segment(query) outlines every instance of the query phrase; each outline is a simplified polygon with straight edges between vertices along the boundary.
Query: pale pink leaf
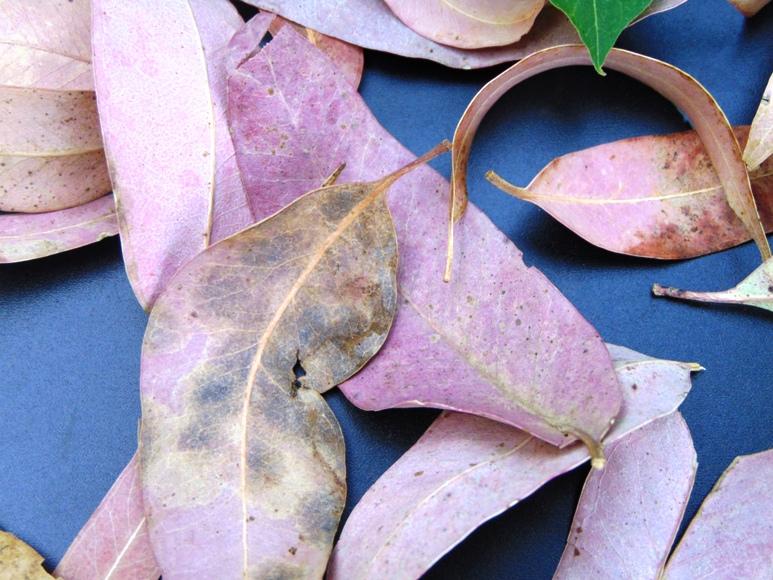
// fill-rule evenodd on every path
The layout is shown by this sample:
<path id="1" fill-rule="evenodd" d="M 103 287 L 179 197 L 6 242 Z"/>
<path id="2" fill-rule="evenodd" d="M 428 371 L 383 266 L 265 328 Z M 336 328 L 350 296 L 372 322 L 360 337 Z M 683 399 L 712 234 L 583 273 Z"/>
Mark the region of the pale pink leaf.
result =
<path id="1" fill-rule="evenodd" d="M 664 576 L 665 580 L 691 580 L 697 578 L 708 580 L 767 579 L 773 577 L 773 449 L 762 452 L 736 458 L 720 478 L 694 517 L 669 561 Z"/>
<path id="2" fill-rule="evenodd" d="M 93 91 L 64 91 L 18 87 L 0 87 L 0 157 L 0 211 L 33 213 L 53 211 L 76 206 L 93 200 L 110 191 L 110 183 L 104 161 L 99 127 Z"/>
<path id="3" fill-rule="evenodd" d="M 297 0 L 244 0 L 249 4 L 274 12 L 301 25 L 361 47 L 383 51 L 409 57 L 432 60 L 450 67 L 463 69 L 480 68 L 520 59 L 535 51 L 552 46 L 579 41 L 576 32 L 565 16 L 549 5 L 542 11 L 528 35 L 518 43 L 502 47 L 467 50 L 446 46 L 432 41 L 418 34 L 403 24 L 390 10 L 383 0 L 316 0 L 310 3 Z M 657 13 L 682 4 L 685 0 L 655 0 L 647 14 Z"/>
<path id="4" fill-rule="evenodd" d="M 385 0 L 386 4 L 404 24 L 422 36 L 440 44 L 466 49 L 475 49 L 507 45 L 517 42 L 522 36 L 528 32 L 545 4 L 545 0 L 427 0 L 420 2 L 409 0 Z"/>
<path id="5" fill-rule="evenodd" d="M 651 423 L 608 446 L 608 463 L 603 471 L 591 470 L 586 480 L 571 527 L 567 544 L 553 579 L 583 579 L 658 578 L 664 566 L 680 524 L 693 486 L 697 465 L 697 460 L 689 429 L 679 411 Z"/>
<path id="6" fill-rule="evenodd" d="M 56 577 L 65 580 L 158 580 L 160 572 L 148 540 L 148 535 L 143 508 L 137 460 L 135 455 L 125 468 L 71 545 L 54 572 Z"/>
<path id="7" fill-rule="evenodd" d="M 517 429 L 479 417 L 458 413 L 443 413 L 428 430 L 366 493 L 349 517 L 331 559 L 330 580 L 368 577 L 398 579 L 417 578 L 480 525 L 521 501 L 552 479 L 589 460 L 588 450 L 578 445 L 562 450 L 540 441 Z M 660 417 L 670 414 L 680 405 L 690 390 L 690 372 L 700 369 L 696 365 L 653 359 L 627 349 L 610 345 L 624 396 L 624 406 L 618 421 L 605 441 L 611 444 Z"/>
<path id="8" fill-rule="evenodd" d="M 767 260 L 736 286 L 730 290 L 711 292 L 701 292 L 681 290 L 673 287 L 664 287 L 659 284 L 653 285 L 653 293 L 657 296 L 666 296 L 672 298 L 702 302 L 729 304 L 737 304 L 757 307 L 773 311 L 773 258 Z"/>
<path id="9" fill-rule="evenodd" d="M 108 195 L 88 203 L 73 208 L 40 214 L 0 214 L 0 263 L 18 262 L 35 259 L 77 248 L 96 242 L 118 233 L 118 228 L 112 195 Z"/>
<path id="10" fill-rule="evenodd" d="M 752 17 L 771 1 L 769 0 L 729 0 L 730 3 L 746 17 Z"/>
<path id="11" fill-rule="evenodd" d="M 662 259 L 682 259 L 708 254 L 749 241 L 749 233 L 728 204 L 724 190 L 698 135 L 692 131 L 668 135 L 638 137 L 605 144 L 559 157 L 548 164 L 526 188 L 515 187 L 491 171 L 486 177 L 495 185 L 511 195 L 538 205 L 570 229 L 591 243 L 608 250 L 630 255 Z M 762 223 L 768 231 L 773 230 L 773 159 L 749 175 Z M 746 143 L 748 127 L 736 127 L 735 132 L 740 144 Z"/>
<path id="12" fill-rule="evenodd" d="M 215 116 L 201 37 L 188 0 L 168 0 L 161 3 L 151 0 L 92 0 L 92 42 L 95 85 L 106 153 L 116 200 L 124 259 L 130 282 L 142 306 L 148 308 L 169 279 L 180 267 L 209 244 L 215 173 Z"/>
<path id="13" fill-rule="evenodd" d="M 233 145 L 227 122 L 227 92 L 228 62 L 230 51 L 228 45 L 234 35 L 244 26 L 244 22 L 229 0 L 188 0 L 194 15 L 206 59 L 215 125 L 215 179 L 210 242 L 216 242 L 254 223 L 247 201 L 247 197 L 236 162 Z"/>
<path id="14" fill-rule="evenodd" d="M 364 65 L 364 53 L 362 48 L 329 36 L 324 35 L 312 29 L 303 27 L 288 21 L 280 17 L 276 17 L 269 29 L 272 34 L 278 33 L 282 26 L 289 25 L 295 27 L 298 32 L 305 36 L 308 41 L 328 56 L 342 72 L 350 84 L 355 88 L 359 86 L 362 76 Z"/>
<path id="15" fill-rule="evenodd" d="M 90 62 L 91 56 L 89 36 L 91 14 L 89 0 L 3 0 L 0 4 L 0 85 L 54 89 L 91 90 L 93 86 Z"/>
<path id="16" fill-rule="evenodd" d="M 743 153 L 744 160 L 750 171 L 756 169 L 773 155 L 773 105 L 771 101 L 773 97 L 773 74 L 771 76 L 761 98 L 759 107 L 752 122 L 748 140 Z"/>
<path id="17" fill-rule="evenodd" d="M 729 204 L 744 225 L 757 246 L 763 261 L 772 255 L 755 203 L 748 174 L 741 156 L 741 151 L 732 128 L 716 101 L 695 79 L 683 71 L 667 63 L 635 53 L 613 48 L 604 63 L 607 67 L 630 76 L 649 86 L 671 101 L 685 113 L 700 136 L 722 184 Z M 582 45 L 569 45 L 550 48 L 533 54 L 507 69 L 484 86 L 471 101 L 457 126 L 454 137 L 452 188 L 452 224 L 464 215 L 467 201 L 467 165 L 475 134 L 485 115 L 502 96 L 519 83 L 542 72 L 567 66 L 591 64 L 587 49 Z M 451 251 L 444 276 L 450 279 Z M 453 246 L 452 229 L 449 236 L 449 247 Z"/>
<path id="18" fill-rule="evenodd" d="M 472 412 L 519 426 L 554 444 L 568 444 L 580 430 L 599 441 L 616 415 L 622 398 L 609 355 L 597 333 L 539 271 L 525 266 L 516 247 L 476 208 L 462 226 L 467 241 L 457 248 L 466 255 L 454 284 L 441 283 L 443 260 L 438 251 L 445 239 L 447 183 L 435 172 L 423 167 L 394 185 L 387 197 L 395 221 L 400 247 L 400 309 L 384 349 L 359 373 L 340 387 L 354 404 L 368 411 L 394 407 L 429 406 Z M 362 100 L 331 62 L 287 26 L 256 56 L 242 65 L 229 81 L 229 113 L 240 168 L 251 197 L 256 218 L 267 217 L 318 184 L 343 161 L 347 164 L 339 182 L 371 180 L 409 161 L 413 157 L 379 125 Z"/>

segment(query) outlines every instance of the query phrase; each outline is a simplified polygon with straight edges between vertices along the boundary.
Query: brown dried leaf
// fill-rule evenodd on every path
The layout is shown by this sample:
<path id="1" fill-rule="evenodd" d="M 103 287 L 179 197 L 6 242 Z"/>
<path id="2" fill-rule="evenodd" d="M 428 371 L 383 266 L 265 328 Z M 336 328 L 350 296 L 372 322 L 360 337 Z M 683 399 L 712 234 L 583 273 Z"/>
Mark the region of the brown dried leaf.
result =
<path id="1" fill-rule="evenodd" d="M 141 475 L 151 543 L 165 578 L 184 570 L 188 577 L 217 578 L 320 577 L 324 571 L 346 495 L 344 442 L 336 419 L 320 394 L 347 379 L 367 362 L 383 344 L 393 320 L 397 303 L 397 238 L 383 194 L 397 178 L 451 146 L 447 142 L 424 157 L 375 182 L 332 186 L 312 191 L 272 217 L 214 245 L 189 262 L 171 282 L 154 307 L 144 341 L 141 383 L 142 396 Z M 297 379 L 299 367 L 307 374 Z"/>
<path id="2" fill-rule="evenodd" d="M 11 533 L 0 531 L 0 580 L 41 580 L 54 578 L 42 568 L 43 558 L 32 548 Z"/>

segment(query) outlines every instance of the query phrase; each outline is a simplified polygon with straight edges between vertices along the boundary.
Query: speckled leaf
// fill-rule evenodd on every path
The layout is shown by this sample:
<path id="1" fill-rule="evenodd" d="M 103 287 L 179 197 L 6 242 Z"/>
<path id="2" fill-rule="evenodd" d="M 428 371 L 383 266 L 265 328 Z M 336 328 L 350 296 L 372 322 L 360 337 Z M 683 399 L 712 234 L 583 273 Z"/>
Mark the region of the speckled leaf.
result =
<path id="1" fill-rule="evenodd" d="M 94 201 L 73 208 L 40 214 L 0 214 L 0 263 L 18 262 L 35 259 L 81 247 L 101 240 L 118 233 L 118 228 L 112 195 L 108 195 Z"/>
<path id="2" fill-rule="evenodd" d="M 110 191 L 110 184 L 103 158 L 99 127 L 93 91 L 63 91 L 17 87 L 0 87 L 0 164 L 0 211 L 33 213 L 59 210 L 89 202 Z"/>
<path id="3" fill-rule="evenodd" d="M 320 394 L 357 372 L 380 348 L 390 328 L 396 307 L 397 239 L 383 194 L 398 177 L 451 146 L 446 143 L 421 159 L 375 182 L 331 186 L 309 192 L 279 213 L 207 249 L 182 268 L 153 308 L 143 344 L 141 379 L 142 408 L 141 463 L 144 502 L 152 544 L 165 579 L 184 577 L 319 577 L 323 573 L 346 496 L 344 444 L 337 420 Z M 306 374 L 297 380 L 295 372 L 299 366 Z"/>
<path id="4" fill-rule="evenodd" d="M 750 171 L 756 169 L 773 155 L 773 106 L 770 101 L 773 97 L 773 76 L 772 74 L 761 98 L 761 102 L 753 120 L 743 156 L 745 162 Z"/>
<path id="5" fill-rule="evenodd" d="M 752 17 L 771 1 L 769 0 L 729 0 L 729 2 L 745 16 L 748 17 Z"/>
<path id="6" fill-rule="evenodd" d="M 320 33 L 312 29 L 303 27 L 277 16 L 272 22 L 269 31 L 274 35 L 284 26 L 289 25 L 294 27 L 296 31 L 305 36 L 308 41 L 324 53 L 334 62 L 355 89 L 359 86 L 362 76 L 364 65 L 364 53 L 362 48 Z"/>
<path id="7" fill-rule="evenodd" d="M 696 454 L 688 427 L 680 413 L 676 412 L 651 423 L 608 447 L 608 463 L 603 471 L 591 471 L 586 480 L 570 530 L 568 541 L 554 576 L 555 580 L 584 579 L 659 578 L 678 530 L 693 486 L 697 465 Z"/>
<path id="8" fill-rule="evenodd" d="M 737 457 L 721 477 L 695 516 L 670 559 L 664 576 L 665 580 L 690 580 L 696 578 L 711 580 L 757 579 L 761 580 L 773 577 L 773 449 L 751 455 Z"/>
<path id="9" fill-rule="evenodd" d="M 0 580 L 44 580 L 53 578 L 44 569 L 42 565 L 43 559 L 36 551 L 11 533 L 0 531 Z"/>
<path id="10" fill-rule="evenodd" d="M 560 9 L 569 19 L 578 31 L 580 37 L 587 48 L 593 65 L 598 72 L 603 75 L 602 66 L 609 52 L 624 29 L 651 4 L 652 0 L 550 0 L 551 4 Z"/>
<path id="11" fill-rule="evenodd" d="M 88 90 L 93 88 L 90 58 L 89 30 L 90 26 L 90 0 L 3 0 L 0 4 L 0 85 L 55 89 Z"/>
<path id="12" fill-rule="evenodd" d="M 416 32 L 433 41 L 444 45 L 467 49 L 501 46 L 515 43 L 528 32 L 545 4 L 545 0 L 426 0 L 422 2 L 416 2 L 412 0 L 385 0 L 387 5 L 404 24 Z"/>
<path id="13" fill-rule="evenodd" d="M 428 430 L 366 493 L 349 517 L 331 559 L 330 580 L 357 578 L 417 578 L 480 525 L 521 501 L 552 479 L 589 460 L 588 450 L 578 445 L 560 450 L 504 424 L 461 413 L 443 413 Z M 658 418 L 672 413 L 683 401 L 690 389 L 690 372 L 699 369 L 696 365 L 653 359 L 627 349 L 609 345 L 625 398 L 623 413 L 605 441 L 611 443 Z"/>
<path id="14" fill-rule="evenodd" d="M 664 62 L 635 53 L 612 48 L 606 62 L 608 68 L 628 75 L 649 86 L 671 101 L 685 113 L 700 136 L 723 186 L 728 203 L 744 225 L 757 245 L 763 260 L 772 255 L 754 200 L 749 179 L 734 132 L 716 101 L 695 79 L 683 71 Z M 475 134 L 485 115 L 500 98 L 513 87 L 525 80 L 545 71 L 573 65 L 590 65 L 590 58 L 582 45 L 568 45 L 546 49 L 531 55 L 507 69 L 483 87 L 470 102 L 455 131 L 452 170 L 452 203 L 449 248 L 453 248 L 453 222 L 458 221 L 465 212 L 467 201 L 466 175 L 469 156 Z M 450 278 L 451 254 L 449 249 L 445 278 Z"/>
<path id="15" fill-rule="evenodd" d="M 147 527 L 145 521 L 136 457 L 134 457 L 120 475 L 107 494 L 66 552 L 55 571 L 55 576 L 63 580 L 158 580 L 160 572 L 148 540 Z"/>
<path id="16" fill-rule="evenodd" d="M 142 306 L 147 308 L 179 267 L 206 247 L 209 241 L 215 174 L 216 139 L 214 106 L 210 91 L 202 41 L 189 0 L 167 0 L 161 3 L 154 0 L 93 0 L 92 40 L 94 77 L 106 153 L 116 200 L 124 259 L 131 284 Z"/>
<path id="17" fill-rule="evenodd" d="M 657 296 L 666 296 L 672 298 L 704 302 L 730 304 L 739 304 L 757 307 L 773 311 L 773 259 L 768 259 L 735 287 L 726 291 L 704 292 L 686 291 L 671 287 L 664 287 L 658 284 L 653 285 L 653 293 Z"/>
<path id="18" fill-rule="evenodd" d="M 400 309 L 385 350 L 364 369 L 340 388 L 360 408 L 374 410 L 394 407 L 429 406 L 471 412 L 510 423 L 558 445 L 573 441 L 565 433 L 582 431 L 598 441 L 609 428 L 622 400 L 608 353 L 597 333 L 538 269 L 525 267 L 518 249 L 475 208 L 461 226 L 468 241 L 457 248 L 466 255 L 454 284 L 442 284 L 443 257 L 437 252 L 445 240 L 444 222 L 447 215 L 447 182 L 429 168 L 421 168 L 396 184 L 388 196 L 400 244 Z M 229 82 L 229 113 L 239 163 L 257 217 L 270 215 L 305 191 L 313 188 L 341 162 L 347 163 L 341 181 L 371 180 L 414 158 L 379 125 L 362 100 L 332 63 L 291 29 L 285 28 L 256 56 L 242 65 Z M 296 89 L 299 76 L 305 79 L 302 92 Z"/>
<path id="19" fill-rule="evenodd" d="M 468 50 L 446 46 L 427 39 L 407 27 L 393 14 L 382 0 L 316 0 L 312 2 L 302 2 L 298 0 L 244 0 L 249 4 L 279 14 L 288 19 L 327 35 L 346 41 L 358 46 L 392 53 L 408 57 L 432 60 L 450 67 L 463 69 L 480 68 L 520 59 L 533 52 L 550 46 L 578 41 L 577 33 L 569 22 L 558 10 L 548 6 L 541 12 L 527 37 L 520 42 L 502 47 Z M 647 15 L 672 8 L 687 0 L 655 0 Z"/>
<path id="20" fill-rule="evenodd" d="M 632 138 L 602 145 L 560 157 L 548 164 L 525 189 L 513 186 L 492 171 L 486 176 L 489 180 L 505 192 L 540 206 L 567 227 L 591 243 L 608 250 L 625 254 L 660 259 L 684 259 L 722 250 L 750 240 L 749 233 L 727 203 L 726 196 L 703 145 L 694 131 L 667 135 Z M 749 175 L 760 215 L 767 231 L 773 230 L 773 159 Z M 741 144 L 746 142 L 748 127 L 736 127 L 735 134 Z"/>

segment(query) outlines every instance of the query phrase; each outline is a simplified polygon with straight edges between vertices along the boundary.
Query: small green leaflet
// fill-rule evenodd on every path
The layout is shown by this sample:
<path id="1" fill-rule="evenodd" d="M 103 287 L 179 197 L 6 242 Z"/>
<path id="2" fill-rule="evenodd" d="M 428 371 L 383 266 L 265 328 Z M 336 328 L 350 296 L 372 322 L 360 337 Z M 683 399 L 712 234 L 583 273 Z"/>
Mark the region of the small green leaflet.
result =
<path id="1" fill-rule="evenodd" d="M 596 71 L 601 75 L 605 74 L 601 68 L 606 57 L 623 30 L 652 3 L 652 0 L 550 0 L 552 4 L 566 15 L 577 30 L 581 39 L 588 49 Z"/>

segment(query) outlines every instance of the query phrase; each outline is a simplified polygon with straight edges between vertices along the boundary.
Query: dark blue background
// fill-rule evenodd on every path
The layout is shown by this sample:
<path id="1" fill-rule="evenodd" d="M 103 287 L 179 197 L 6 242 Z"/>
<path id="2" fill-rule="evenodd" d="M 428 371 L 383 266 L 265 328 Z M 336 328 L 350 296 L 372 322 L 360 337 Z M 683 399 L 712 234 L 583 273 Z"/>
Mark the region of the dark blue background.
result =
<path id="1" fill-rule="evenodd" d="M 668 263 L 617 256 L 590 246 L 531 205 L 503 195 L 482 178 L 490 167 L 515 183 L 524 185 L 552 158 L 571 151 L 625 137 L 682 130 L 687 127 L 679 112 L 648 88 L 613 72 L 603 79 L 586 67 L 549 72 L 514 89 L 489 115 L 478 136 L 470 165 L 472 198 L 524 252 L 526 261 L 541 268 L 607 340 L 659 357 L 701 362 L 707 370 L 695 378 L 694 389 L 681 409 L 692 430 L 700 465 L 687 521 L 733 457 L 773 447 L 773 394 L 772 319 L 767 313 L 741 308 L 699 306 L 651 298 L 649 287 L 654 281 L 694 289 L 722 289 L 733 285 L 757 266 L 758 254 L 752 245 L 691 261 Z M 126 281 L 116 238 L 80 250 L 26 264 L 0 266 L 0 525 L 27 540 L 54 565 L 134 452 L 139 414 L 138 383 L 140 347 L 146 320 Z M 712 92 L 733 124 L 750 123 L 773 63 L 773 8 L 747 22 L 723 0 L 692 0 L 676 10 L 649 19 L 625 32 L 618 45 L 668 61 L 691 73 Z M 479 529 L 432 570 L 432 578 L 550 578 L 559 558 L 586 469 L 580 469 L 549 484 L 520 505 Z M 475 91 L 503 67 L 480 71 L 462 71 L 368 51 L 361 93 L 386 128 L 417 154 L 425 151 L 442 139 L 451 137 L 457 120 Z M 328 397 L 342 424 L 347 442 L 350 491 L 346 514 L 376 478 L 412 444 L 436 414 L 429 410 L 404 410 L 371 414 L 355 410 L 337 392 Z M 448 158 L 434 164 L 448 176 Z"/>

